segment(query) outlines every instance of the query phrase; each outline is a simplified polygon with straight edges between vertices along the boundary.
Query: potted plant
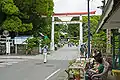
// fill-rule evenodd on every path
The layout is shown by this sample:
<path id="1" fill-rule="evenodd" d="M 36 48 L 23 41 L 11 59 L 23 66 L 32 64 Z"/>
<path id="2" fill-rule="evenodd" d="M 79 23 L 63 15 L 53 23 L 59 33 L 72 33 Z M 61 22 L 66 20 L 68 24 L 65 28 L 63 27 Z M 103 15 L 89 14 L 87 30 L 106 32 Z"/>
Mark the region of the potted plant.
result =
<path id="1" fill-rule="evenodd" d="M 74 72 L 75 80 L 80 80 L 80 71 L 78 70 L 74 70 Z"/>
<path id="2" fill-rule="evenodd" d="M 74 63 L 76 62 L 75 58 L 74 60 L 69 61 L 69 66 L 70 66 Z"/>

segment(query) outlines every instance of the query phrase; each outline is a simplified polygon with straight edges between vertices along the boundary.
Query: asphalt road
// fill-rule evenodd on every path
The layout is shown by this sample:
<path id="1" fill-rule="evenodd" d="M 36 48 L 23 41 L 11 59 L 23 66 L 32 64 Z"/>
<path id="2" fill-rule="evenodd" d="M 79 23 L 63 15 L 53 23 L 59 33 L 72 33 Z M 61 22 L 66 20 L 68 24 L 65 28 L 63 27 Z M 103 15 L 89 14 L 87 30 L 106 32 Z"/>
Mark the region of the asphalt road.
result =
<path id="1" fill-rule="evenodd" d="M 44 64 L 41 56 L 39 55 L 37 56 L 33 59 L 24 59 L 26 60 L 20 59 L 23 61 L 19 61 L 18 59 L 18 63 L 13 63 L 12 65 L 8 65 L 4 67 L 0 67 L 0 80 L 61 80 L 65 80 L 60 78 L 58 79 L 59 75 L 62 77 L 65 77 L 65 74 L 61 73 L 67 68 L 69 60 L 75 59 L 76 58 L 78 54 L 77 55 L 77 51 L 76 47 L 73 47 L 69 48 L 66 46 L 62 48 L 48 56 L 48 62 Z M 14 61 L 16 61 L 15 59 Z"/>
<path id="2" fill-rule="evenodd" d="M 0 68 L 0 80 L 49 80 L 54 76 L 54 73 L 51 77 L 50 75 L 56 71 L 59 71 L 55 73 L 55 74 L 58 73 L 66 68 L 68 64 L 68 61 L 58 60 L 60 61 L 56 60 L 49 60 L 49 62 L 45 64 L 41 61 L 39 60 L 27 60 L 29 61 L 20 62 L 16 64 L 14 64 L 11 66 L 4 67 Z"/>

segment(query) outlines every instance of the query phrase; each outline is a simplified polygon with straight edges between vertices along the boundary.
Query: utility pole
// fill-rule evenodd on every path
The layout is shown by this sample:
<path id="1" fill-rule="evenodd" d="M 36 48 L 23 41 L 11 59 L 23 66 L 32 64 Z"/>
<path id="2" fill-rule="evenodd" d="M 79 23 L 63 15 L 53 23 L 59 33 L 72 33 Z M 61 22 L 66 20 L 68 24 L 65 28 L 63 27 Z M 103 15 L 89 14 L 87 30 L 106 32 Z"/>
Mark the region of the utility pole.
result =
<path id="1" fill-rule="evenodd" d="M 89 2 L 91 0 L 88 0 L 88 59 L 90 56 L 90 15 Z"/>

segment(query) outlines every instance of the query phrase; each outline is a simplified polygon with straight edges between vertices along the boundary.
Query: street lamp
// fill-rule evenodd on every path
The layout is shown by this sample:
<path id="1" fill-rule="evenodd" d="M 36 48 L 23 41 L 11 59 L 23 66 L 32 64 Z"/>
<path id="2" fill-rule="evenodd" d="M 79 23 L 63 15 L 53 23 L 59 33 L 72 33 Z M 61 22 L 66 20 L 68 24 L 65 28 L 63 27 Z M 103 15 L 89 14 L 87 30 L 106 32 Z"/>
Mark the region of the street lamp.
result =
<path id="1" fill-rule="evenodd" d="M 90 56 L 90 15 L 89 2 L 91 0 L 88 0 L 88 59 Z"/>

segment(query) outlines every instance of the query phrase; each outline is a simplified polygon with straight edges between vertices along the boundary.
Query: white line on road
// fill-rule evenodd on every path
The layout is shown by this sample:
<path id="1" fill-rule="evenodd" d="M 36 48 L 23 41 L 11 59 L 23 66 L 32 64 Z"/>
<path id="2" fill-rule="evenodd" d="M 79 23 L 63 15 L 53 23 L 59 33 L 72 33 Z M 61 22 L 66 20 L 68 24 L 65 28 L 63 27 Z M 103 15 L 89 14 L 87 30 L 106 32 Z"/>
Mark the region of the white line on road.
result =
<path id="1" fill-rule="evenodd" d="M 59 69 L 57 70 L 47 77 L 45 80 L 47 80 L 54 75 L 59 71 L 61 70 Z"/>

